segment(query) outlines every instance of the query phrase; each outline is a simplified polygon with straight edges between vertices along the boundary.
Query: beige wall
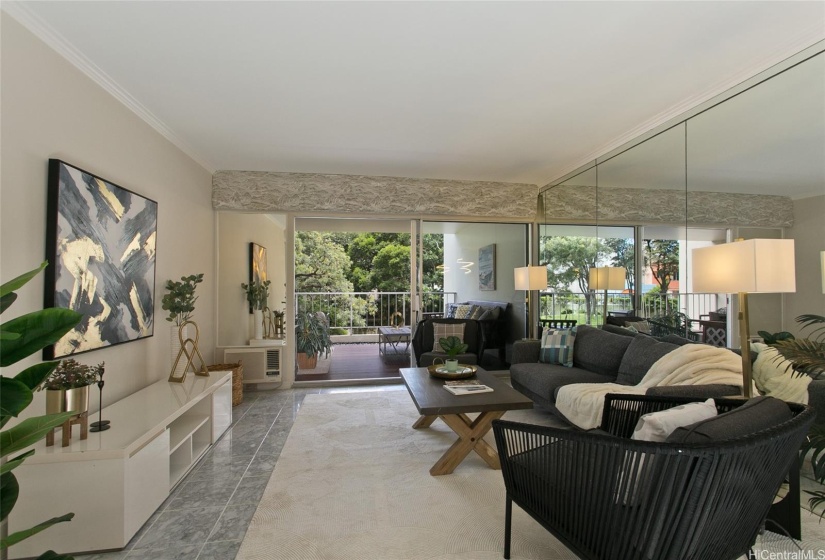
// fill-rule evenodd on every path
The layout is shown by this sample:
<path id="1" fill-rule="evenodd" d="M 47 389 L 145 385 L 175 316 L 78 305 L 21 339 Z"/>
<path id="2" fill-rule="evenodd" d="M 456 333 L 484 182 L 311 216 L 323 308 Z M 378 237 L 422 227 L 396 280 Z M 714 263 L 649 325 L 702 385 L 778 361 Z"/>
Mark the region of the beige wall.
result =
<path id="1" fill-rule="evenodd" d="M 524 292 L 514 290 L 514 268 L 526 265 L 527 226 L 523 224 L 490 224 L 468 223 L 458 225 L 455 233 L 444 235 L 444 251 L 445 263 L 450 269 L 445 275 L 445 292 L 457 292 L 457 302 L 471 300 L 506 301 L 512 303 L 511 339 L 523 338 L 525 317 L 524 300 Z M 480 248 L 493 243 L 496 244 L 496 291 L 483 291 L 479 290 L 478 267 L 478 253 Z M 457 272 L 459 265 L 455 261 L 460 258 L 474 263 L 469 274 Z"/>
<path id="2" fill-rule="evenodd" d="M 205 360 L 212 364 L 214 345 L 215 295 L 214 216 L 211 206 L 211 175 L 8 15 L 3 12 L 0 49 L 2 69 L 0 141 L 2 145 L 0 181 L 0 275 L 4 282 L 44 261 L 47 166 L 48 158 L 59 158 L 158 202 L 158 232 L 155 294 L 155 328 L 153 337 L 79 355 L 81 363 L 106 362 L 104 406 L 167 376 L 171 367 L 169 325 L 160 306 L 166 280 L 196 273 L 205 273 L 194 317 L 201 327 L 200 348 Z M 43 274 L 21 290 L 19 299 L 4 318 L 43 308 Z M 36 393 L 35 401 L 27 411 L 29 415 L 44 413 L 44 393 Z M 7 377 L 39 359 L 34 357 L 23 363 L 3 370 Z M 91 408 L 98 409 L 96 396 Z"/>
<path id="3" fill-rule="evenodd" d="M 267 248 L 267 266 L 268 276 L 271 281 L 269 304 L 270 309 L 285 309 L 285 253 L 285 218 L 274 218 L 268 215 L 219 212 L 218 217 L 218 341 L 217 346 L 229 346 L 246 345 L 252 335 L 252 319 L 241 283 L 249 283 L 249 243 L 254 242 Z"/>
<path id="4" fill-rule="evenodd" d="M 795 238 L 796 289 L 796 293 L 785 295 L 785 317 L 783 328 L 797 335 L 801 335 L 799 326 L 795 321 L 796 317 L 803 314 L 815 314 L 825 316 L 825 296 L 822 292 L 823 281 L 820 268 L 820 252 L 825 250 L 825 195 L 821 195 L 794 201 L 794 226 L 788 230 L 787 237 Z M 812 330 L 807 329 L 801 334 L 810 335 Z"/>

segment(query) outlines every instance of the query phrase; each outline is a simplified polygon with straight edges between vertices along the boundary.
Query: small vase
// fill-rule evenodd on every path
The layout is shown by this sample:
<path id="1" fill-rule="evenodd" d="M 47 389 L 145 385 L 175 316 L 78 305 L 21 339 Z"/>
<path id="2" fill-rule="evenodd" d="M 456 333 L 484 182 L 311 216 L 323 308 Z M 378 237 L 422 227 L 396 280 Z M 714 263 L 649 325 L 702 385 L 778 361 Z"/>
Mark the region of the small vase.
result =
<path id="1" fill-rule="evenodd" d="M 74 411 L 77 415 L 88 411 L 89 405 L 89 391 L 90 385 L 69 389 L 48 389 L 46 392 L 46 414 Z"/>
<path id="2" fill-rule="evenodd" d="M 181 349 L 181 339 L 186 340 L 189 336 L 189 325 L 186 324 L 181 327 L 175 326 L 170 327 L 171 347 L 171 359 L 170 368 L 174 368 L 173 373 L 175 377 L 181 377 L 186 367 L 187 362 L 187 358 L 185 354 L 181 354 L 180 358 L 175 366 L 175 362 Z"/>
<path id="3" fill-rule="evenodd" d="M 253 312 L 253 339 L 258 340 L 263 339 L 263 311 L 256 308 Z"/>
<path id="4" fill-rule="evenodd" d="M 445 360 L 445 366 L 447 371 L 449 372 L 453 372 L 457 371 L 458 367 L 458 360 L 454 359 L 449 359 Z"/>

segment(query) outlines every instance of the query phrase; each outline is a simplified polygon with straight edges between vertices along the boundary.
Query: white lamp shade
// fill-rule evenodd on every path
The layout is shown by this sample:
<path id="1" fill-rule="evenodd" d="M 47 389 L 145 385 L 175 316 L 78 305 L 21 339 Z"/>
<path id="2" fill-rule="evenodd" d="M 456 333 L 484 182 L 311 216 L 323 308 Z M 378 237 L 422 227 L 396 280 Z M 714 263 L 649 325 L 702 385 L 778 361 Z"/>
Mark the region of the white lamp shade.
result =
<path id="1" fill-rule="evenodd" d="M 625 290 L 626 270 L 624 267 L 599 267 L 597 268 L 591 268 L 589 274 L 589 288 L 593 290 Z"/>
<path id="2" fill-rule="evenodd" d="M 692 277 L 693 291 L 700 293 L 765 293 L 796 292 L 795 277 L 794 239 L 751 239 L 707 247 L 694 249 L 692 255 Z"/>
<path id="3" fill-rule="evenodd" d="M 545 266 L 528 266 L 526 267 L 519 267 L 514 269 L 514 275 L 515 289 L 528 291 L 535 290 L 542 290 L 547 288 L 547 271 Z"/>

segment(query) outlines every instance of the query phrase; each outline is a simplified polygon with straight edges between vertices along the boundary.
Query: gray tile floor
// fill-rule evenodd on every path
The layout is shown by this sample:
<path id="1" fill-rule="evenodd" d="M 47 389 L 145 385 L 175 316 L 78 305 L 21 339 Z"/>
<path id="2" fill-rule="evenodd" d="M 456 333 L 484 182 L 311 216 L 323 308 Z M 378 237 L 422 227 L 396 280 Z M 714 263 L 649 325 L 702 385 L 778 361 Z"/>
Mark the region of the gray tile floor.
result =
<path id="1" fill-rule="evenodd" d="M 230 428 L 175 489 L 169 497 L 122 551 L 74 556 L 84 560 L 234 560 L 255 511 L 306 394 L 372 391 L 405 390 L 402 384 L 314 388 L 297 388 L 289 390 L 246 391 L 243 404 L 233 408 L 233 422 Z M 542 415 L 530 421 L 538 423 L 558 421 L 550 415 Z M 803 473 L 803 487 L 816 484 L 806 479 L 811 473 Z"/>
<path id="2" fill-rule="evenodd" d="M 405 390 L 403 385 L 368 386 L 256 391 L 245 391 L 243 403 L 233 408 L 233 424 L 224 435 L 190 472 L 123 550 L 74 557 L 86 560 L 234 560 L 245 533 L 305 396 L 311 393 L 325 393 L 394 390 Z"/>

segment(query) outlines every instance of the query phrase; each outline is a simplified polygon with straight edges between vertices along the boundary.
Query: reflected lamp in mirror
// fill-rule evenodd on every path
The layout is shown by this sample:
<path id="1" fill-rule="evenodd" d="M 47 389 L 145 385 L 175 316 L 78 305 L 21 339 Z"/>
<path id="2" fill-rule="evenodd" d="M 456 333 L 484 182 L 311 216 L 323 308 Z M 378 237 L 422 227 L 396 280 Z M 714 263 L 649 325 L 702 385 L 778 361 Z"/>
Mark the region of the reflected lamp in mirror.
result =
<path id="1" fill-rule="evenodd" d="M 536 319 L 535 306 L 538 302 L 538 298 L 532 296 L 533 291 L 547 289 L 547 270 L 545 266 L 527 266 L 525 267 L 519 267 L 514 269 L 514 284 L 516 290 L 522 290 L 526 291 L 525 308 L 527 311 L 527 320 L 529 336 L 536 338 L 538 337 L 538 320 Z"/>
<path id="2" fill-rule="evenodd" d="M 589 280 L 588 284 L 589 288 L 595 291 L 603 291 L 603 308 L 602 323 L 606 325 L 607 315 L 607 311 L 608 291 L 622 291 L 625 289 L 626 271 L 625 267 L 596 267 L 589 270 Z"/>
<path id="3" fill-rule="evenodd" d="M 823 294 L 825 294 L 825 250 L 820 253 L 821 268 L 822 290 Z"/>
<path id="4" fill-rule="evenodd" d="M 746 398 L 752 397 L 752 373 L 750 356 L 749 339 L 748 293 L 787 293 L 796 291 L 795 276 L 794 239 L 750 239 L 696 249 L 692 253 L 692 280 L 694 291 L 698 293 L 738 293 L 739 313 L 738 314 L 743 375 L 743 392 Z"/>

